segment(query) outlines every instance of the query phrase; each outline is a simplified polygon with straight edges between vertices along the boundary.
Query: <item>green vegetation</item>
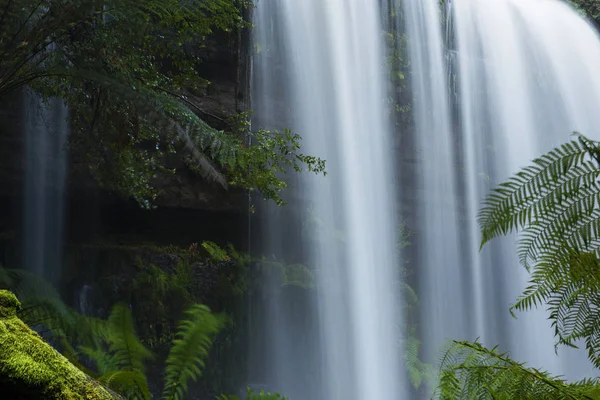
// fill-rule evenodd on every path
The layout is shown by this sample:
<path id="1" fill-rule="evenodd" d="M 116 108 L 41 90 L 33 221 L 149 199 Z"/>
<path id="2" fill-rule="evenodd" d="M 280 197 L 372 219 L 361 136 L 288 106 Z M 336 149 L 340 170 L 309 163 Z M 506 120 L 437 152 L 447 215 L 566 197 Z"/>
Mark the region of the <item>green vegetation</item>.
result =
<path id="1" fill-rule="evenodd" d="M 585 16 L 597 24 L 600 24 L 600 2 L 597 0 L 568 0 L 568 2 L 578 10 Z"/>
<path id="2" fill-rule="evenodd" d="M 191 169 L 225 187 L 229 185 L 259 191 L 267 198 L 283 204 L 279 194 L 286 185 L 276 174 L 290 168 L 300 171 L 303 166 L 316 173 L 324 172 L 324 161 L 300 153 L 300 137 L 289 132 L 249 132 L 246 126 L 232 128 L 227 131 L 214 129 L 204 122 L 201 102 L 211 84 L 198 73 L 202 60 L 200 51 L 216 33 L 230 35 L 249 26 L 240 15 L 251 3 L 245 0 L 198 0 L 182 3 L 176 0 L 65 0 L 0 0 L 0 77 L 0 96 L 11 94 L 27 85 L 45 99 L 55 97 L 65 100 L 71 111 L 71 145 L 82 156 L 96 180 L 104 187 L 126 197 L 134 197 L 143 207 L 150 207 L 158 194 L 153 182 L 159 174 L 174 172 L 166 167 L 165 158 L 174 153 L 185 159 Z"/>
<path id="3" fill-rule="evenodd" d="M 277 393 L 274 394 L 262 391 L 256 392 L 248 388 L 245 400 L 287 400 L 287 398 Z M 217 397 L 217 400 L 242 400 L 238 396 L 230 395 L 222 395 Z"/>
<path id="4" fill-rule="evenodd" d="M 162 345 L 171 341 L 175 333 L 176 321 L 182 316 L 182 311 L 191 306 L 195 301 L 191 266 L 186 261 L 179 261 L 174 272 L 168 272 L 152 264 L 137 274 L 132 283 L 130 296 L 132 308 L 136 316 L 136 323 L 142 331 L 142 340 L 151 347 Z"/>
<path id="5" fill-rule="evenodd" d="M 386 0 L 387 16 L 387 30 L 385 33 L 387 56 L 387 62 L 389 78 L 390 83 L 388 97 L 389 111 L 395 122 L 395 127 L 399 132 L 411 127 L 413 123 L 412 102 L 412 94 L 408 84 L 408 78 L 411 73 L 411 64 L 409 54 L 409 39 L 403 24 L 403 8 L 400 0 Z"/>
<path id="6" fill-rule="evenodd" d="M 561 378 L 552 376 L 546 372 L 533 368 L 529 368 L 494 349 L 487 349 L 477 342 L 454 342 L 443 358 L 441 366 L 441 372 L 436 397 L 441 400 L 514 400 L 592 400 L 600 398 L 600 388 L 598 379 L 590 379 L 575 383 L 567 383 Z"/>
<path id="7" fill-rule="evenodd" d="M 504 235 L 517 228 L 522 231 L 518 245 L 518 253 L 521 264 L 532 272 L 530 284 L 512 308 L 518 310 L 526 310 L 543 304 L 547 305 L 559 344 L 573 346 L 575 341 L 583 338 L 591 360 L 597 368 L 600 364 L 600 333 L 597 326 L 600 289 L 600 282 L 598 252 L 600 248 L 600 209 L 597 204 L 600 197 L 600 163 L 598 143 L 579 136 L 576 140 L 563 145 L 538 159 L 534 163 L 500 186 L 488 197 L 480 214 L 480 222 L 483 234 L 482 245 L 498 235 Z"/>
<path id="8" fill-rule="evenodd" d="M 265 257 L 251 257 L 245 254 L 239 252 L 230 244 L 226 250 L 213 242 L 206 241 L 202 243 L 203 248 L 208 252 L 213 261 L 221 262 L 226 261 L 234 261 L 241 271 L 233 275 L 239 282 L 228 282 L 233 283 L 233 287 L 238 289 L 236 294 L 241 294 L 247 289 L 248 283 L 248 276 L 250 269 L 259 273 L 263 272 L 276 274 L 279 279 L 281 286 L 294 286 L 306 289 L 314 288 L 315 282 L 315 278 L 314 271 L 308 267 L 302 264 L 289 264 L 279 261 L 274 258 L 269 259 Z"/>
<path id="9" fill-rule="evenodd" d="M 136 325 L 145 328 L 146 321 L 135 320 L 130 307 L 123 304 L 116 304 L 106 320 L 81 315 L 65 305 L 54 288 L 35 275 L 23 271 L 0 268 L 0 286 L 11 287 L 23 300 L 23 306 L 12 293 L 5 291 L 0 304 L 0 318 L 12 317 L 25 326 L 20 318 L 46 334 L 64 355 L 63 362 L 79 374 L 83 374 L 77 368 L 97 380 L 88 379 L 91 385 L 103 385 L 128 399 L 151 399 L 147 373 L 147 364 L 158 358 L 144 343 L 136 333 Z M 164 378 L 162 399 L 184 399 L 191 380 L 195 381 L 203 374 L 206 362 L 218 336 L 222 334 L 231 321 L 225 314 L 215 314 L 206 306 L 191 302 L 174 331 L 160 343 L 150 343 L 163 347 L 167 343 L 169 347 L 164 363 Z M 182 288 L 175 278 L 179 272 L 172 274 L 152 266 L 150 273 L 157 274 L 159 278 L 146 276 L 138 284 L 154 289 L 164 283 L 163 291 L 157 290 L 154 304 L 166 303 L 168 294 L 173 302 L 180 305 L 189 293 L 170 292 L 169 288 Z M 248 391 L 248 398 L 284 399 L 278 395 Z M 59 354 L 32 331 L 37 340 L 53 352 Z M 163 313 L 171 320 L 177 309 Z M 181 274 L 187 277 L 181 281 L 190 283 L 185 270 Z M 170 322 L 166 322 L 163 329 L 170 329 Z M 0 369 L 0 384 L 3 375 Z M 56 397 L 70 399 L 75 397 Z M 16 383 L 21 390 L 21 383 Z M 234 399 L 234 396 L 224 397 Z"/>
<path id="10" fill-rule="evenodd" d="M 99 380 L 116 391 L 131 399 L 151 399 L 145 372 L 145 362 L 152 358 L 152 354 L 141 342 L 135 333 L 133 317 L 128 307 L 123 305 L 116 305 L 106 323 L 95 327 L 94 340 L 91 347 L 81 346 L 81 351 L 94 362 L 100 376 Z M 226 321 L 224 315 L 215 315 L 205 306 L 197 304 L 186 310 L 185 317 L 180 323 L 179 328 L 165 363 L 165 378 L 162 398 L 170 400 L 183 399 L 190 380 L 195 380 L 201 375 L 205 360 L 215 337 L 223 327 Z"/>
<path id="11" fill-rule="evenodd" d="M 520 261 L 531 273 L 530 283 L 511 310 L 526 310 L 543 305 L 548 309 L 557 340 L 557 345 L 576 347 L 576 342 L 583 341 L 589 359 L 596 367 L 600 366 L 600 325 L 597 320 L 600 303 L 600 202 L 600 144 L 577 134 L 576 139 L 557 148 L 537 159 L 529 166 L 498 187 L 488 196 L 480 213 L 479 220 L 483 235 L 482 246 L 494 238 L 515 231 L 520 231 L 518 250 Z M 486 349 L 479 343 L 455 342 L 444 356 L 437 395 L 442 399 L 600 399 L 600 382 L 595 378 L 572 383 L 512 360 L 508 355 Z"/>
<path id="12" fill-rule="evenodd" d="M 2 386 L 2 395 L 8 398 L 38 398 L 64 400 L 87 399 L 94 399 L 103 400 L 119 398 L 71 364 L 67 359 L 58 353 L 37 334 L 33 331 L 16 316 L 22 305 L 13 294 L 5 290 L 0 290 L 0 386 Z"/>

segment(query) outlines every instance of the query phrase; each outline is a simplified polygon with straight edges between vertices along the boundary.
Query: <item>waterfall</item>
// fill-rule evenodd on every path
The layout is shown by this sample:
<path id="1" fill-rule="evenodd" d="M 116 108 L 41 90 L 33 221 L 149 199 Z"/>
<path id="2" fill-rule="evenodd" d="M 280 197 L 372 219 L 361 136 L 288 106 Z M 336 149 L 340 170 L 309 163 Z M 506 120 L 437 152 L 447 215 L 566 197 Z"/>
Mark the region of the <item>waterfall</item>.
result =
<path id="1" fill-rule="evenodd" d="M 490 189 L 528 164 L 532 159 L 569 140 L 573 130 L 597 139 L 596 129 L 600 124 L 600 113 L 595 109 L 600 99 L 600 78 L 595 67 L 600 65 L 600 42 L 596 33 L 577 13 L 564 3 L 553 0 L 455 0 L 446 3 L 448 49 L 443 47 L 441 15 L 436 0 L 408 0 L 405 5 L 405 20 L 411 46 L 415 127 L 414 135 L 425 151 L 419 167 L 422 189 L 418 194 L 420 242 L 416 244 L 426 255 L 420 257 L 417 269 L 421 282 L 422 314 L 428 354 L 432 354 L 445 338 L 473 340 L 478 337 L 488 346 L 499 345 L 517 359 L 574 379 L 593 375 L 582 351 L 560 348 L 558 358 L 554 353 L 553 331 L 543 308 L 523 314 L 516 321 L 509 316 L 508 308 L 525 287 L 529 274 L 516 261 L 515 237 L 496 240 L 479 252 L 480 235 L 476 215 L 483 199 Z M 448 69 L 453 80 L 442 82 Z M 448 117 L 450 109 L 456 110 L 452 119 Z"/>
<path id="2" fill-rule="evenodd" d="M 467 290 L 471 286 L 457 270 L 463 261 L 460 251 L 457 190 L 455 149 L 453 141 L 450 109 L 447 96 L 446 63 L 443 50 L 441 30 L 438 21 L 439 7 L 436 1 L 408 0 L 402 4 L 407 17 L 405 24 L 408 37 L 412 40 L 409 53 L 412 69 L 413 106 L 415 125 L 415 146 L 417 157 L 417 179 L 414 184 L 418 199 L 415 211 L 419 225 L 420 241 L 417 252 L 419 282 L 417 288 L 424 311 L 420 317 L 422 341 L 426 344 L 441 343 L 446 339 L 460 337 L 468 331 L 469 315 L 461 310 L 462 305 L 468 302 Z M 435 350 L 426 347 L 426 354 L 433 357 Z M 403 14 L 397 10 L 398 19 Z M 398 21 L 399 27 L 403 21 Z"/>
<path id="3" fill-rule="evenodd" d="M 401 309 L 398 304 L 399 272 L 394 180 L 391 130 L 386 115 L 385 54 L 382 47 L 382 28 L 378 0 L 294 0 L 272 1 L 260 0 L 256 12 L 254 83 L 253 92 L 254 128 L 289 128 L 303 137 L 303 152 L 324 158 L 327 162 L 327 177 L 302 175 L 293 185 L 289 211 L 271 211 L 263 244 L 270 250 L 277 249 L 303 253 L 294 255 L 316 270 L 316 289 L 309 292 L 310 300 L 304 304 L 308 319 L 314 314 L 319 334 L 314 336 L 320 343 L 297 344 L 313 321 L 301 323 L 282 317 L 283 301 L 273 300 L 264 311 L 272 316 L 264 318 L 269 343 L 263 344 L 265 363 L 272 363 L 262 378 L 292 399 L 383 399 L 402 398 L 402 373 L 400 369 Z M 308 368 L 318 375 L 320 384 L 307 383 L 304 373 Z M 318 354 L 293 350 L 311 347 L 322 349 Z M 303 230 L 301 244 L 293 231 Z"/>
<path id="4" fill-rule="evenodd" d="M 24 94 L 23 115 L 24 122 L 25 152 L 24 216 L 23 261 L 25 268 L 56 284 L 62 269 L 62 257 L 64 213 L 64 200 L 66 184 L 68 124 L 68 109 L 62 99 L 49 99 L 45 102 L 31 90 L 26 89 Z"/>

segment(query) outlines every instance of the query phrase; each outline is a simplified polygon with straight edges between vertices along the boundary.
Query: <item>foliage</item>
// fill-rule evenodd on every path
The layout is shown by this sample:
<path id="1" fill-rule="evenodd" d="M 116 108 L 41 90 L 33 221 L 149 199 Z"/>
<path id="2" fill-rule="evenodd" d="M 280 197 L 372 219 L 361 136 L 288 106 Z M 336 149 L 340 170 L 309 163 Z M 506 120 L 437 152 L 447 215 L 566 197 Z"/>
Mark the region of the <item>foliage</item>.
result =
<path id="1" fill-rule="evenodd" d="M 201 245 L 207 252 L 212 260 L 217 262 L 224 261 L 230 261 L 231 257 L 228 252 L 228 251 L 222 248 L 215 243 L 211 241 L 204 241 Z M 232 248 L 230 246 L 230 251 Z"/>
<path id="2" fill-rule="evenodd" d="M 166 369 L 165 388 L 163 392 L 163 398 L 169 400 L 179 400 L 183 398 L 184 393 L 187 389 L 187 382 L 191 379 L 195 381 L 201 374 L 204 362 L 208 355 L 215 336 L 221 331 L 225 323 L 223 315 L 213 315 L 205 305 L 196 304 L 186 311 L 187 318 L 181 322 L 177 337 L 174 342 L 166 362 Z"/>
<path id="3" fill-rule="evenodd" d="M 173 271 L 167 271 L 152 264 L 145 268 L 136 275 L 132 282 L 130 296 L 132 309 L 136 316 L 136 324 L 140 330 L 142 341 L 151 347 L 155 347 L 169 343 L 173 339 L 178 319 L 182 316 L 182 311 L 193 305 L 194 299 L 193 280 L 191 266 L 188 261 L 180 260 Z"/>
<path id="4" fill-rule="evenodd" d="M 460 341 L 454 341 L 441 361 L 440 381 L 434 397 L 441 400 L 510 400 L 514 399 L 525 400 L 590 400 L 600 398 L 600 389 L 598 379 L 589 379 L 574 383 L 568 383 L 543 371 L 528 367 L 509 358 L 506 354 L 498 352 L 496 348 L 490 350 L 485 348 L 478 342 L 473 343 Z"/>
<path id="5" fill-rule="evenodd" d="M 5 290 L 0 290 L 0 384 L 4 398 L 29 398 L 62 399 L 66 400 L 83 398 L 100 400 L 118 398 L 87 376 L 56 351 L 17 317 L 17 311 L 20 307 L 20 303 L 12 293 Z"/>
<path id="6" fill-rule="evenodd" d="M 135 332 L 134 328 L 133 317 L 129 308 L 121 303 L 114 306 L 114 307 L 108 319 L 106 328 L 109 351 L 114 361 L 114 365 L 120 370 L 144 372 L 144 362 L 151 358 L 151 354 L 140 341 Z"/>
<path id="7" fill-rule="evenodd" d="M 0 267 L 0 288 L 10 289 L 20 300 L 20 306 L 18 310 L 18 317 L 29 326 L 36 327 L 40 333 L 50 335 L 55 342 L 63 347 L 63 353 L 70 361 L 74 362 L 76 357 L 76 351 L 71 345 L 72 343 L 89 341 L 93 331 L 98 325 L 100 320 L 79 314 L 70 308 L 63 302 L 53 286 L 38 276 L 23 270 L 11 269 Z"/>
<path id="8" fill-rule="evenodd" d="M 274 257 L 270 258 L 264 257 L 254 257 L 238 252 L 230 243 L 226 250 L 213 242 L 207 241 L 203 241 L 202 246 L 209 254 L 212 260 L 219 262 L 230 261 L 234 261 L 240 269 L 236 275 L 243 282 L 240 282 L 238 294 L 242 294 L 247 288 L 246 280 L 250 267 L 257 271 L 270 273 L 275 272 L 281 283 L 281 286 L 294 286 L 306 289 L 314 287 L 315 281 L 314 271 L 308 267 L 300 263 L 290 264 L 279 261 Z"/>
<path id="9" fill-rule="evenodd" d="M 418 390 L 423 386 L 425 386 L 430 389 L 434 388 L 436 383 L 437 375 L 435 368 L 430 364 L 424 363 L 420 358 L 420 350 L 421 342 L 417 337 L 415 333 L 411 332 L 406 339 L 403 348 L 403 353 L 404 363 L 407 369 L 409 379 L 413 387 Z"/>
<path id="10" fill-rule="evenodd" d="M 518 245 L 518 253 L 521 263 L 532 272 L 530 283 L 512 309 L 525 310 L 546 303 L 559 343 L 573 347 L 576 340 L 583 339 L 590 359 L 596 367 L 600 366 L 600 327 L 597 323 L 600 310 L 600 262 L 598 256 L 600 249 L 600 209 L 597 205 L 600 198 L 599 144 L 579 135 L 576 140 L 569 142 L 534 160 L 534 164 L 526 168 L 494 190 L 487 198 L 479 216 L 479 220 L 483 234 L 482 246 L 496 236 L 505 235 L 514 230 L 522 230 Z"/>
<path id="11" fill-rule="evenodd" d="M 280 261 L 274 258 L 269 259 L 265 257 L 262 257 L 255 260 L 255 268 L 259 271 L 275 277 L 281 286 L 281 287 L 290 286 L 306 289 L 314 289 L 316 282 L 315 272 L 307 266 L 298 263 L 290 264 Z"/>
<path id="12" fill-rule="evenodd" d="M 598 207 L 600 196 L 600 152 L 599 143 L 578 135 L 576 139 L 557 148 L 537 159 L 531 165 L 497 187 L 486 199 L 478 217 L 483 235 L 482 246 L 495 237 L 519 230 L 518 254 L 521 262 L 531 273 L 530 284 L 511 309 L 524 310 L 543 304 L 547 305 L 559 344 L 575 347 L 574 342 L 583 338 L 590 359 L 596 367 L 600 366 L 600 337 L 597 311 L 600 304 L 600 261 L 598 257 L 600 246 L 600 211 Z M 477 342 L 454 342 L 443 358 L 437 395 L 441 399 L 600 399 L 600 382 L 596 379 L 588 379 L 575 383 L 571 383 L 515 361 L 494 349 L 487 349 Z"/>
<path id="13" fill-rule="evenodd" d="M 245 400 L 287 400 L 287 398 L 278 393 L 270 393 L 263 390 L 259 392 L 254 392 L 251 388 L 247 388 L 247 392 Z M 231 395 L 221 395 L 217 397 L 217 400 L 240 400 L 239 396 Z"/>
<path id="14" fill-rule="evenodd" d="M 52 338 L 60 343 L 65 351 L 69 353 L 69 360 L 82 370 L 98 377 L 99 381 L 130 399 L 147 399 L 151 397 L 145 372 L 145 363 L 154 357 L 140 340 L 135 331 L 133 315 L 129 307 L 122 304 L 115 305 L 107 321 L 105 321 L 80 315 L 66 306 L 52 287 L 40 278 L 19 270 L 0 269 L 0 281 L 4 286 L 8 283 L 17 288 L 27 302 L 30 315 L 38 315 L 49 316 L 40 321 L 31 320 L 52 332 Z M 210 349 L 216 336 L 224 327 L 227 321 L 224 315 L 211 313 L 209 308 L 198 303 L 189 307 L 172 342 L 172 346 L 166 361 L 165 374 L 165 385 L 163 398 L 171 400 L 182 399 L 190 379 L 195 380 L 200 376 Z M 97 373 L 86 369 L 78 360 L 81 356 L 93 362 Z M 4 303 L 11 307 L 15 313 L 16 296 L 13 302 L 0 302 L 0 314 L 4 315 Z M 49 293 L 45 299 L 36 299 L 35 295 L 45 291 Z M 18 303 L 19 315 L 27 315 L 22 312 L 26 307 Z M 14 284 L 28 279 L 32 280 L 27 284 Z M 47 307 L 53 312 L 47 314 Z"/>
<path id="15" fill-rule="evenodd" d="M 597 24 L 600 24 L 600 2 L 597 0 L 567 0 L 573 7 L 579 11 L 585 16 L 589 17 L 592 20 Z"/>
<path id="16" fill-rule="evenodd" d="M 394 116 L 396 129 L 404 130 L 411 126 L 413 122 L 412 109 L 412 95 L 409 87 L 407 78 L 411 73 L 411 64 L 409 54 L 409 39 L 402 22 L 404 19 L 402 1 L 398 0 L 387 0 L 386 10 L 387 26 L 387 30 L 384 34 L 385 41 L 387 49 L 387 60 L 389 79 L 391 83 L 388 97 L 388 101 L 390 114 Z"/>
<path id="17" fill-rule="evenodd" d="M 147 399 L 151 398 L 144 369 L 145 362 L 153 356 L 140 341 L 135 332 L 131 311 L 125 305 L 116 305 L 113 310 L 105 326 L 101 326 L 96 333 L 95 347 L 81 347 L 81 351 L 93 361 L 102 375 L 100 380 L 116 391 L 125 395 L 131 399 Z M 224 326 L 226 320 L 223 315 L 214 315 L 206 306 L 195 304 L 186 311 L 186 318 L 181 321 L 177 335 L 173 342 L 165 367 L 165 383 L 162 398 L 170 400 L 178 400 L 183 398 L 189 379 L 196 380 L 201 374 L 205 360 L 215 337 Z"/>
<path id="18" fill-rule="evenodd" d="M 301 225 L 302 226 L 301 231 L 302 236 L 304 240 L 315 242 L 321 241 L 337 243 L 343 243 L 347 241 L 347 235 L 345 231 L 327 222 L 319 212 L 312 207 L 308 207 L 305 211 L 305 215 L 302 220 Z"/>
<path id="19" fill-rule="evenodd" d="M 283 203 L 278 194 L 286 185 L 274 174 L 288 166 L 300 171 L 302 165 L 317 173 L 324 172 L 324 161 L 299 153 L 299 137 L 288 132 L 257 132 L 251 134 L 253 146 L 246 148 L 238 132 L 219 131 L 210 127 L 198 116 L 206 113 L 199 104 L 210 83 L 199 75 L 198 66 L 202 62 L 199 50 L 215 32 L 233 32 L 248 26 L 241 16 L 243 9 L 252 3 L 245 0 L 194 0 L 183 3 L 176 0 L 19 0 L 0 0 L 0 77 L 0 95 L 11 93 L 27 84 L 44 100 L 56 97 L 66 101 L 71 111 L 72 145 L 101 185 L 122 195 L 134 197 L 142 206 L 150 207 L 157 194 L 154 183 L 157 174 L 173 172 L 165 167 L 167 155 L 178 153 L 191 161 L 192 169 L 224 186 L 232 185 L 261 191 L 265 197 Z"/>
<path id="20" fill-rule="evenodd" d="M 434 388 L 437 376 L 435 369 L 432 365 L 422 361 L 420 352 L 421 346 L 421 342 L 418 338 L 419 316 L 419 298 L 417 293 L 410 285 L 407 281 L 409 274 L 407 266 L 409 260 L 401 258 L 399 288 L 402 300 L 404 320 L 404 337 L 402 341 L 402 355 L 407 372 L 408 378 L 414 389 L 419 390 L 424 386 L 431 391 Z M 401 220 L 397 228 L 398 236 L 398 242 L 397 247 L 401 254 L 404 249 L 411 245 L 410 239 L 413 234 L 405 221 Z"/>
<path id="21" fill-rule="evenodd" d="M 102 375 L 100 381 L 105 382 L 109 387 L 126 395 L 130 398 L 148 399 L 150 395 L 144 371 L 145 361 L 151 358 L 151 354 L 140 341 L 135 332 L 132 314 L 127 306 L 120 304 L 114 306 L 106 324 L 99 326 L 94 343 L 96 347 L 81 346 L 80 350 L 93 361 Z"/>
<path id="22" fill-rule="evenodd" d="M 278 205 L 284 205 L 285 201 L 277 195 L 288 186 L 286 182 L 280 179 L 277 174 L 286 172 L 290 168 L 297 172 L 303 172 L 302 165 L 306 165 L 307 171 L 326 174 L 325 167 L 325 161 L 319 158 L 299 153 L 301 137 L 287 129 L 282 132 L 262 130 L 251 133 L 249 141 L 253 144 L 245 148 L 238 137 L 229 138 L 233 145 L 227 147 L 217 155 L 212 154 L 213 159 L 217 156 L 221 165 L 228 168 L 229 184 L 248 189 L 258 188 L 265 199 L 273 199 Z M 203 146 L 200 141 L 200 148 L 208 149 L 207 145 Z M 213 151 L 212 143 L 209 148 Z M 236 148 L 242 149 L 236 152 Z"/>

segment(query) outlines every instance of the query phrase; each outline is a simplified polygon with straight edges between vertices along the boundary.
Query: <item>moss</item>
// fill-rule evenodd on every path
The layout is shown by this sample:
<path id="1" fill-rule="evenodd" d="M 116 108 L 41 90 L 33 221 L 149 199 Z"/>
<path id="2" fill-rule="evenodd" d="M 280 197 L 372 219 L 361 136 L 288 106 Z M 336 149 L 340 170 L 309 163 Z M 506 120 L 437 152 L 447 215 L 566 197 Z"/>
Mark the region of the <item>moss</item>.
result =
<path id="1" fill-rule="evenodd" d="M 119 398 L 79 370 L 47 343 L 16 316 L 16 312 L 20 305 L 16 297 L 10 291 L 0 290 L 0 391 L 2 399 L 60 399 L 71 400 L 80 399 L 99 400 Z"/>
<path id="2" fill-rule="evenodd" d="M 17 312 L 20 308 L 20 304 L 18 300 L 14 294 L 8 291 L 4 290 L 0 290 L 0 318 L 5 319 L 3 318 L 8 318 L 15 317 Z"/>

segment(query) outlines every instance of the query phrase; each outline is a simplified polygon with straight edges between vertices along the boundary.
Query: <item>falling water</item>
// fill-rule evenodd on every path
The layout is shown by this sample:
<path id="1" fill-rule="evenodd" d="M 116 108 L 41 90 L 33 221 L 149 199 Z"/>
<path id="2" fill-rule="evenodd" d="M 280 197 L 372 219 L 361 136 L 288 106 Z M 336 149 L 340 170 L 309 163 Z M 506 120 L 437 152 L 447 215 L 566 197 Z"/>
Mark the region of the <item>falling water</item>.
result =
<path id="1" fill-rule="evenodd" d="M 43 103 L 39 96 L 27 89 L 24 96 L 25 164 L 24 210 L 24 226 L 23 251 L 25 268 L 45 278 L 51 282 L 56 283 L 61 271 L 63 236 L 64 204 L 66 177 L 66 164 L 67 152 L 66 147 L 69 129 L 67 120 L 68 110 L 63 101 L 59 99 L 50 99 Z"/>
<path id="2" fill-rule="evenodd" d="M 294 0 L 272 1 L 260 0 L 257 11 L 255 83 L 253 101 L 256 128 L 287 126 L 303 136 L 304 152 L 327 159 L 328 177 L 307 177 L 299 183 L 294 206 L 308 215 L 309 210 L 319 229 L 310 229 L 304 257 L 317 271 L 316 307 L 319 315 L 321 355 L 311 360 L 314 369 L 320 373 L 324 385 L 317 390 L 309 385 L 286 393 L 293 399 L 383 399 L 402 398 L 400 381 L 402 375 L 399 365 L 400 314 L 396 299 L 398 289 L 394 200 L 390 131 L 386 119 L 384 68 L 385 56 L 382 50 L 379 2 L 375 0 Z M 296 370 L 301 360 L 294 358 L 272 357 L 279 376 L 302 378 Z M 286 340 L 280 337 L 290 333 L 290 327 L 282 324 L 273 327 L 274 335 L 271 345 L 276 353 L 285 354 Z M 289 241 L 290 221 L 281 219 L 270 226 L 271 236 Z M 291 385 L 273 382 L 285 392 Z M 343 232 L 332 236 L 333 231 Z"/>
<path id="3" fill-rule="evenodd" d="M 457 271 L 462 261 L 460 256 L 458 227 L 457 192 L 455 177 L 455 162 L 450 111 L 446 94 L 446 65 L 442 44 L 441 26 L 438 22 L 439 6 L 436 1 L 409 0 L 403 3 L 405 14 L 411 17 L 406 20 L 407 37 L 414 39 L 410 48 L 412 71 L 413 106 L 416 132 L 416 149 L 419 175 L 415 184 L 418 195 L 417 216 L 416 220 L 421 224 L 420 239 L 423 245 L 418 248 L 419 278 L 418 292 L 425 294 L 420 300 L 423 308 L 428 311 L 421 314 L 422 340 L 426 343 L 440 343 L 449 337 L 460 337 L 467 331 L 468 315 L 460 310 L 461 304 L 467 303 L 466 291 L 470 286 Z"/>
<path id="4" fill-rule="evenodd" d="M 416 135 L 429 141 L 421 141 L 429 154 L 421 166 L 423 189 L 419 202 L 426 205 L 420 221 L 423 241 L 420 246 L 438 254 L 423 258 L 418 268 L 426 281 L 421 286 L 424 307 L 422 311 L 427 329 L 471 340 L 479 337 L 488 345 L 500 344 L 517 358 L 571 378 L 591 376 L 583 353 L 561 348 L 559 358 L 554 353 L 552 331 L 544 310 L 530 311 L 515 321 L 508 315 L 508 308 L 525 286 L 529 274 L 516 261 L 514 239 L 496 241 L 479 253 L 479 232 L 475 217 L 482 200 L 492 187 L 527 165 L 531 159 L 570 139 L 570 133 L 576 130 L 594 138 L 600 119 L 596 108 L 600 98 L 600 78 L 596 72 L 600 61 L 600 42 L 596 33 L 579 15 L 562 2 L 551 0 L 458 0 L 447 2 L 448 34 L 447 64 L 442 58 L 440 12 L 431 10 L 437 0 L 410 0 L 405 8 L 416 78 L 413 86 L 416 109 Z M 447 105 L 448 87 L 456 98 L 454 119 L 450 122 Z M 447 66 L 458 83 L 456 87 L 442 83 Z M 441 190 L 435 186 L 441 182 L 454 182 L 457 186 L 452 190 L 452 183 L 446 183 L 443 201 L 438 200 Z M 438 336 L 425 344 L 432 349 L 440 344 Z M 459 239 L 464 255 L 456 254 L 455 238 Z M 447 169 L 449 155 L 454 154 L 455 167 Z M 450 277 L 449 285 L 440 287 L 440 282 Z M 467 314 L 472 316 L 472 322 L 464 321 Z M 430 271 L 439 271 L 440 276 L 432 276 Z"/>

